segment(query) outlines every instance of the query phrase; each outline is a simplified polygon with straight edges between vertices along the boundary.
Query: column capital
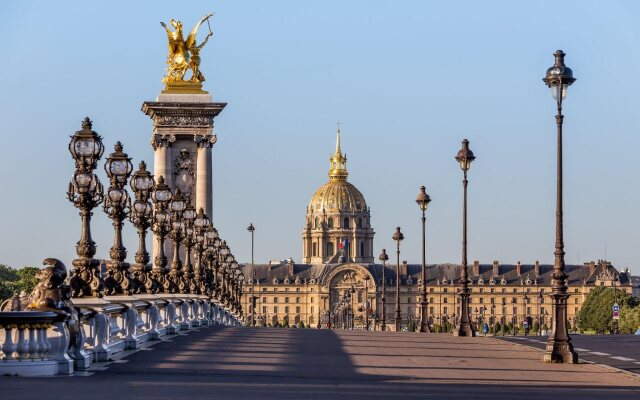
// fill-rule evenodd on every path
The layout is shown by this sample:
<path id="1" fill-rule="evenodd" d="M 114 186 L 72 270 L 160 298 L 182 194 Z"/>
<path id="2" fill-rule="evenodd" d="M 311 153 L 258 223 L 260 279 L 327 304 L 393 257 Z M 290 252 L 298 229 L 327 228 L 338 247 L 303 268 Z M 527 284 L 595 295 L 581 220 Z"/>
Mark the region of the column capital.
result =
<path id="1" fill-rule="evenodd" d="M 217 137 L 214 133 L 210 135 L 195 135 L 194 137 L 194 141 L 196 144 L 198 148 L 211 148 L 217 141 Z"/>
<path id="2" fill-rule="evenodd" d="M 165 147 L 165 148 L 169 147 L 171 143 L 175 142 L 176 138 L 175 139 L 175 135 L 159 134 L 154 134 L 151 139 L 151 145 L 154 150 L 155 150 L 159 147 Z"/>

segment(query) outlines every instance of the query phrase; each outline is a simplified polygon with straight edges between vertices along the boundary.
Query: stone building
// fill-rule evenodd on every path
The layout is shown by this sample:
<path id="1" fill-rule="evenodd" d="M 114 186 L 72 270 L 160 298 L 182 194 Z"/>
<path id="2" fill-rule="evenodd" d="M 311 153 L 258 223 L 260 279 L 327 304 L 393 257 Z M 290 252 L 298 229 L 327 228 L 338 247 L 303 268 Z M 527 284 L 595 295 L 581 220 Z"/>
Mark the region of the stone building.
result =
<path id="1" fill-rule="evenodd" d="M 375 262 L 370 211 L 361 192 L 347 181 L 346 156 L 342 154 L 338 129 L 336 150 L 330 159 L 329 181 L 316 191 L 307 207 L 305 225 L 302 233 L 303 249 L 302 263 L 296 263 L 291 259 L 268 264 L 242 265 L 245 279 L 242 303 L 246 319 L 250 321 L 252 314 L 252 299 L 255 306 L 256 325 L 266 326 L 278 324 L 292 325 L 301 322 L 312 327 L 345 326 L 364 327 L 368 320 L 370 329 L 380 329 L 384 316 L 387 330 L 393 330 L 397 303 L 400 307 L 402 326 L 409 327 L 419 321 L 422 277 L 420 264 L 387 264 L 383 274 L 383 266 Z M 551 325 L 551 289 L 552 265 L 530 264 L 501 264 L 498 260 L 486 265 L 475 261 L 469 268 L 471 294 L 470 311 L 472 322 L 493 325 L 497 323 L 519 325 L 526 319 L 530 324 Z M 426 267 L 427 305 L 430 326 L 455 325 L 460 314 L 459 295 L 460 264 L 437 264 Z M 569 293 L 568 319 L 572 326 L 575 322 L 575 317 L 590 290 L 598 286 L 613 286 L 632 293 L 629 271 L 620 272 L 605 260 L 578 265 L 567 265 Z M 399 302 L 396 303 L 396 278 L 400 283 Z M 383 290 L 386 302 L 383 309 Z"/>

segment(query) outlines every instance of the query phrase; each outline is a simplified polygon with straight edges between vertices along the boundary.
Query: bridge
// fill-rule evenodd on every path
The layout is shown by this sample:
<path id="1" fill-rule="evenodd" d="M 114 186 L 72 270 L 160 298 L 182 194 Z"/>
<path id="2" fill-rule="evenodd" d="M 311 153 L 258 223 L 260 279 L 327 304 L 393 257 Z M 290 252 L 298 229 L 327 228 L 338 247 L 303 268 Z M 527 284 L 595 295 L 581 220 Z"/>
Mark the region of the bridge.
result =
<path id="1" fill-rule="evenodd" d="M 262 399 L 325 399 L 342 397 L 351 399 L 438 398 L 472 398 L 515 399 L 519 398 L 608 399 L 638 398 L 640 394 L 640 378 L 594 364 L 541 364 L 539 350 L 488 337 L 461 338 L 443 334 L 426 334 L 344 330 L 229 327 L 214 325 L 194 328 L 161 337 L 156 341 L 145 342 L 137 349 L 115 353 L 109 360 L 95 363 L 89 368 L 70 377 L 46 378 L 0 377 L 3 398 L 40 399 L 55 395 L 60 398 L 77 398 L 91 394 L 91 399 L 134 398 L 175 399 L 245 398 Z"/>

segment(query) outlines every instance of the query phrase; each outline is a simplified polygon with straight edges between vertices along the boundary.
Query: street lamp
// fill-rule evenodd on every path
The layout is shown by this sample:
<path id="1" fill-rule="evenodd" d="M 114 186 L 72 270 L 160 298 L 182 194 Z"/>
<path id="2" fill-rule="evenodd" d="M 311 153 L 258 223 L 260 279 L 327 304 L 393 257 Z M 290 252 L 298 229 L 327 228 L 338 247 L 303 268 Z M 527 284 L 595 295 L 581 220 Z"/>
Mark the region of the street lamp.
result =
<path id="1" fill-rule="evenodd" d="M 397 227 L 395 232 L 391 238 L 396 242 L 397 250 L 396 278 L 396 293 L 395 316 L 395 328 L 396 332 L 401 331 L 401 320 L 400 297 L 400 243 L 404 238 L 399 226 Z"/>
<path id="2" fill-rule="evenodd" d="M 131 207 L 129 195 L 125 187 L 133 168 L 131 161 L 127 154 L 123 152 L 123 145 L 118 141 L 114 148 L 114 152 L 109 155 L 105 164 L 105 171 L 111 183 L 104 201 L 103 209 L 113 221 L 114 231 L 114 243 L 110 250 L 111 261 L 107 263 L 107 270 L 105 279 L 106 293 L 110 295 L 123 294 L 131 294 L 132 288 L 132 282 L 129 275 L 129 264 L 125 262 L 127 253 L 122 241 L 122 233 L 123 221 L 128 215 Z"/>
<path id="3" fill-rule="evenodd" d="M 195 243 L 195 236 L 194 221 L 196 217 L 196 211 L 191 202 L 187 197 L 187 205 L 182 215 L 182 218 L 184 223 L 183 242 L 185 249 L 185 258 L 183 272 L 183 280 L 186 293 L 195 293 L 196 289 L 194 278 L 193 266 L 191 254 L 192 253 L 192 249 Z"/>
<path id="4" fill-rule="evenodd" d="M 184 283 L 181 278 L 182 272 L 182 262 L 179 254 L 180 246 L 185 228 L 184 220 L 182 219 L 183 213 L 186 208 L 186 202 L 179 189 L 176 188 L 170 204 L 170 209 L 172 213 L 171 223 L 172 228 L 169 235 L 173 242 L 173 258 L 170 271 L 168 276 L 169 284 L 169 288 L 168 293 L 178 293 L 184 290 Z"/>
<path id="5" fill-rule="evenodd" d="M 251 259 L 252 275 L 253 277 L 252 282 L 251 305 L 251 310 L 252 314 L 251 321 L 252 326 L 255 327 L 255 283 L 256 273 L 254 263 L 254 234 L 255 228 L 251 222 L 247 229 L 251 235 Z"/>
<path id="6" fill-rule="evenodd" d="M 427 309 L 426 275 L 426 210 L 431 199 L 429 195 L 426 192 L 425 186 L 421 186 L 420 191 L 416 199 L 416 202 L 422 212 L 422 219 L 421 217 L 422 225 L 422 278 L 421 301 L 421 317 L 420 332 L 428 332 Z"/>
<path id="7" fill-rule="evenodd" d="M 163 292 L 168 293 L 169 287 L 169 283 L 166 278 L 167 258 L 164 251 L 165 237 L 169 233 L 171 226 L 171 215 L 169 211 L 169 205 L 172 199 L 172 194 L 163 176 L 159 176 L 152 195 L 152 199 L 155 211 L 153 216 L 152 227 L 153 232 L 157 235 L 158 245 L 158 252 L 154 260 L 154 264 L 152 268 L 151 276 L 153 283 L 151 293 Z"/>
<path id="8" fill-rule="evenodd" d="M 68 188 L 67 197 L 80 212 L 81 220 L 81 236 L 76 246 L 77 258 L 72 261 L 74 267 L 71 272 L 70 283 L 73 297 L 93 296 L 99 298 L 104 287 L 104 283 L 101 278 L 98 269 L 100 262 L 92 258 L 96 252 L 96 246 L 91 236 L 90 223 L 93 209 L 103 201 L 103 187 L 98 178 L 93 172 L 96 168 L 104 150 L 101 137 L 92 129 L 92 123 L 87 116 L 82 123 L 82 128 L 73 135 L 69 144 L 69 150 L 75 162 L 75 171 Z"/>
<path id="9" fill-rule="evenodd" d="M 567 303 L 569 295 L 566 281 L 568 277 L 565 270 L 563 231 L 563 172 L 562 149 L 563 144 L 562 133 L 563 118 L 562 111 L 562 101 L 566 97 L 568 88 L 575 80 L 571 69 L 565 66 L 564 62 L 565 52 L 558 50 L 554 54 L 555 60 L 554 65 L 548 69 L 543 80 L 547 86 L 551 88 L 553 98 L 556 100 L 557 106 L 556 124 L 557 128 L 557 174 L 556 213 L 556 232 L 554 270 L 552 277 L 552 297 L 553 318 L 551 332 L 549 336 L 543 360 L 547 362 L 570 363 L 577 363 L 578 357 L 572 346 L 567 327 Z"/>
<path id="10" fill-rule="evenodd" d="M 195 250 L 194 254 L 195 258 L 194 277 L 194 281 L 195 291 L 192 293 L 201 294 L 206 294 L 206 283 L 205 268 L 203 264 L 204 258 L 205 246 L 207 242 L 207 234 L 209 234 L 211 223 L 208 217 L 204 212 L 204 208 L 200 207 L 194 221 L 195 246 Z"/>
<path id="11" fill-rule="evenodd" d="M 383 249 L 378 259 L 382 262 L 382 294 L 381 298 L 382 306 L 382 312 L 381 327 L 382 331 L 386 331 L 386 276 L 385 278 L 386 263 L 389 258 L 387 254 L 385 249 Z"/>
<path id="12" fill-rule="evenodd" d="M 146 249 L 146 239 L 147 229 L 151 226 L 153 217 L 153 207 L 149 200 L 154 187 L 154 180 L 152 175 L 147 171 L 145 162 L 141 161 L 139 165 L 139 170 L 134 173 L 130 183 L 132 189 L 135 195 L 135 201 L 129 217 L 133 225 L 137 228 L 139 241 L 138 250 L 135 256 L 135 262 L 132 267 L 132 272 L 131 277 L 133 281 L 133 289 L 134 293 L 152 292 L 153 286 L 153 281 L 150 277 L 151 268 L 148 264 L 150 259 L 149 254 Z"/>
<path id="13" fill-rule="evenodd" d="M 465 138 L 462 142 L 462 148 L 458 152 L 455 158 L 458 162 L 463 172 L 463 228 L 462 255 L 461 278 L 462 288 L 460 294 L 461 311 L 460 316 L 460 323 L 458 327 L 454 332 L 454 336 L 464 336 L 469 337 L 476 336 L 469 320 L 469 305 L 470 291 L 468 285 L 467 248 L 467 185 L 468 187 L 467 173 L 471 166 L 471 163 L 476 159 L 473 153 L 469 148 L 469 141 Z"/>
<path id="14" fill-rule="evenodd" d="M 369 328 L 369 305 L 368 290 L 368 286 L 370 278 L 369 275 L 365 275 L 364 279 L 365 281 L 365 302 L 364 306 L 365 312 L 365 328 L 368 332 Z"/>

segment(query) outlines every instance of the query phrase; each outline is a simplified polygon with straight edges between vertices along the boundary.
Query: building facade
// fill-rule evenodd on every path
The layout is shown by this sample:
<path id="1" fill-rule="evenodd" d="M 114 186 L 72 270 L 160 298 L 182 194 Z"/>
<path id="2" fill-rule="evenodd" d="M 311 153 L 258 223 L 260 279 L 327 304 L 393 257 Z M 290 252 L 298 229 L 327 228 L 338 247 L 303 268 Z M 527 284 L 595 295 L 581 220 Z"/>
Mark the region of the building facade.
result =
<path id="1" fill-rule="evenodd" d="M 419 321 L 422 278 L 421 265 L 403 263 L 399 265 L 388 264 L 384 267 L 375 263 L 373 248 L 374 233 L 370 219 L 370 211 L 361 192 L 347 180 L 346 157 L 341 151 L 340 133 L 338 129 L 336 150 L 330 159 L 329 181 L 315 192 L 307 208 L 305 226 L 302 233 L 303 249 L 302 263 L 287 261 L 242 266 L 245 278 L 242 305 L 249 325 L 254 314 L 257 326 L 292 325 L 302 324 L 313 327 L 346 327 L 379 329 L 393 330 L 398 307 L 402 328 L 409 328 Z M 475 261 L 469 268 L 471 296 L 469 313 L 474 324 L 493 326 L 497 323 L 519 325 L 526 320 L 530 325 L 551 326 L 551 285 L 553 265 L 529 264 L 501 264 L 498 260 L 486 265 Z M 455 326 L 459 317 L 460 264 L 437 264 L 426 267 L 427 307 L 430 328 L 448 325 Z M 589 292 L 598 286 L 615 287 L 632 293 L 629 270 L 620 272 L 606 260 L 578 265 L 567 265 L 569 293 L 568 319 L 572 327 L 581 305 Z M 400 289 L 396 293 L 396 279 Z"/>

